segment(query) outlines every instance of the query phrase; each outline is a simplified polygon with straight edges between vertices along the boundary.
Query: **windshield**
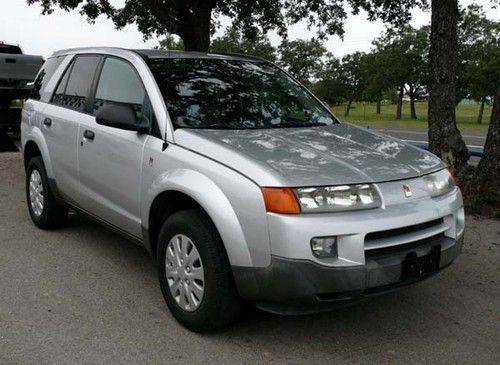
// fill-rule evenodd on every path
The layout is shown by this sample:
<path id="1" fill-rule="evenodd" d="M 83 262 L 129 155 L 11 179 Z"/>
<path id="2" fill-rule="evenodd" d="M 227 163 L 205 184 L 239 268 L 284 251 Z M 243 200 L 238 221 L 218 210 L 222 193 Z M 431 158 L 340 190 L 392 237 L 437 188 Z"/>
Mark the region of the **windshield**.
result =
<path id="1" fill-rule="evenodd" d="M 220 129 L 246 129 L 321 126 L 337 123 L 330 113 L 300 85 L 274 65 L 262 62 L 219 59 L 153 59 L 148 61 L 151 70 L 160 88 L 175 128 Z"/>

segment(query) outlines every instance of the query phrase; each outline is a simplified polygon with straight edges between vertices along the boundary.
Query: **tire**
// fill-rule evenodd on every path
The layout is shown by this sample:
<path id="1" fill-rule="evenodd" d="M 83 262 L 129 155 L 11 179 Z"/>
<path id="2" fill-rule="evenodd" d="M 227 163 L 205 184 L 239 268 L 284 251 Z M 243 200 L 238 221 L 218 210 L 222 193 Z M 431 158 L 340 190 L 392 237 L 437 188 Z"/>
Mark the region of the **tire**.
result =
<path id="1" fill-rule="evenodd" d="M 26 197 L 29 213 L 34 224 L 41 229 L 55 229 L 63 226 L 66 222 L 68 214 L 68 206 L 58 202 L 51 191 L 48 179 L 42 158 L 38 156 L 31 159 L 28 164 L 26 172 Z M 39 182 L 38 186 L 41 186 L 41 196 L 37 196 L 42 204 L 40 205 L 33 202 L 30 192 L 30 184 L 32 177 L 35 178 L 34 184 Z"/>
<path id="2" fill-rule="evenodd" d="M 214 225 L 208 216 L 202 210 L 194 209 L 175 213 L 165 221 L 159 234 L 158 249 L 159 279 L 162 292 L 167 305 L 175 318 L 188 329 L 195 332 L 210 332 L 228 327 L 238 321 L 241 315 L 242 303 L 235 286 L 231 268 L 221 239 Z M 170 254 L 167 259 L 167 250 L 171 241 L 176 243 L 180 236 L 182 247 L 186 247 L 186 237 L 190 247 L 189 255 L 179 255 L 185 258 L 186 265 L 175 269 L 179 272 L 184 269 L 184 281 L 194 285 L 196 279 L 189 281 L 189 278 L 196 277 L 188 274 L 191 265 L 193 275 L 196 265 L 199 274 L 200 265 L 203 273 L 203 285 L 197 285 L 203 288 L 201 298 L 191 296 L 192 302 L 189 309 L 183 306 L 187 301 L 188 295 L 183 302 L 180 295 L 174 297 L 171 288 L 179 288 L 183 286 L 183 279 L 175 280 L 170 276 L 170 286 L 167 279 L 167 269 L 166 264 L 172 265 L 174 256 Z M 197 264 L 192 258 L 199 254 L 202 264 Z M 200 294 L 194 290 L 188 294 Z M 192 248 L 191 243 L 197 251 Z M 169 271 L 168 276 L 173 272 Z M 196 307 L 196 298 L 198 302 Z"/>

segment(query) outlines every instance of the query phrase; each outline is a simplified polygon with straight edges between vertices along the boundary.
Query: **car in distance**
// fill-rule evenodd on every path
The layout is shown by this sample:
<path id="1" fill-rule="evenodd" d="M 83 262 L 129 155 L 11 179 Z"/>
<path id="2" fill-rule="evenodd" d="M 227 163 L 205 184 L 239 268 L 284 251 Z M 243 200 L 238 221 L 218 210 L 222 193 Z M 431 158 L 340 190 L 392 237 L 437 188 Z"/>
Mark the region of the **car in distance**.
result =
<path id="1" fill-rule="evenodd" d="M 7 44 L 0 41 L 0 107 L 5 108 L 10 106 L 12 100 L 28 98 L 31 91 L 31 84 L 44 62 L 43 56 L 24 55 L 22 49 L 17 45 Z"/>
<path id="2" fill-rule="evenodd" d="M 326 107 L 286 72 L 266 61 L 248 56 L 153 50 L 128 50 L 109 48 L 89 48 L 56 52 L 46 63 L 36 80 L 33 96 L 24 106 L 21 130 L 25 166 L 28 209 L 33 222 L 43 230 L 63 226 L 70 208 L 87 214 L 140 243 L 157 259 L 160 285 L 166 303 L 177 320 L 193 331 L 211 331 L 234 323 L 241 313 L 242 301 L 253 301 L 261 309 L 279 313 L 304 313 L 327 310 L 339 304 L 390 290 L 427 278 L 452 263 L 462 249 L 464 226 L 462 195 L 440 158 L 400 141 L 337 120 Z"/>

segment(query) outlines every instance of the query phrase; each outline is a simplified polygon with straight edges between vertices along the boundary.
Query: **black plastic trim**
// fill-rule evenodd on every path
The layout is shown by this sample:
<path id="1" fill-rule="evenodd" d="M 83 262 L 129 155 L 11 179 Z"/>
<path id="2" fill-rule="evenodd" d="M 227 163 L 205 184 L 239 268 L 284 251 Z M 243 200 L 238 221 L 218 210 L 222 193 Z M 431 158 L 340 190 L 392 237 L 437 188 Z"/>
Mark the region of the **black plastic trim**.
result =
<path id="1" fill-rule="evenodd" d="M 239 293 L 245 299 L 256 301 L 259 306 L 274 312 L 285 313 L 301 312 L 306 309 L 313 312 L 335 304 L 355 301 L 367 296 L 385 292 L 423 280 L 433 275 L 437 271 L 407 280 L 402 279 L 402 265 L 409 253 L 421 257 L 430 253 L 437 246 L 441 246 L 440 263 L 438 272 L 449 265 L 460 254 L 464 236 L 457 240 L 446 237 L 439 237 L 429 240 L 418 247 L 404 250 L 388 255 L 367 259 L 365 265 L 338 267 L 323 266 L 311 261 L 272 256 L 271 263 L 268 267 L 258 268 L 233 266 L 233 273 Z"/>

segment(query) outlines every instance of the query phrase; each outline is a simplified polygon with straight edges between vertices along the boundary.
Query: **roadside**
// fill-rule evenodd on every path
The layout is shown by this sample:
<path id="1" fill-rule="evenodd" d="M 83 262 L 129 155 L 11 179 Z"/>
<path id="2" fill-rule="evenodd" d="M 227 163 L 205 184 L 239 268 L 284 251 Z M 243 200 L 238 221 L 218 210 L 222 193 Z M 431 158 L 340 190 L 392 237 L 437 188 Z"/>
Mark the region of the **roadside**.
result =
<path id="1" fill-rule="evenodd" d="M 157 281 L 155 263 L 144 250 L 83 217 L 72 214 L 68 227 L 57 231 L 42 231 L 35 228 L 28 218 L 24 193 L 24 176 L 20 153 L 2 153 L 0 160 L 0 364 L 59 363 L 229 363 L 370 363 L 374 362 L 403 363 L 445 363 L 496 364 L 500 362 L 500 291 L 500 221 L 467 217 L 466 241 L 463 254 L 452 266 L 437 276 L 412 287 L 329 313 L 300 317 L 281 317 L 257 311 L 250 314 L 244 322 L 226 332 L 202 336 L 189 332 L 176 323 L 166 308 Z"/>
<path id="2" fill-rule="evenodd" d="M 402 119 L 398 120 L 395 118 L 396 114 L 396 104 L 383 104 L 381 110 L 381 114 L 376 114 L 376 107 L 374 103 L 354 103 L 350 111 L 349 116 L 345 117 L 345 105 L 335 105 L 331 107 L 332 111 L 336 114 L 339 119 L 362 125 L 370 125 L 375 128 L 404 129 L 427 129 L 428 124 L 427 117 L 428 109 L 427 102 L 416 102 L 416 109 L 417 119 L 410 119 L 410 107 L 408 102 L 404 102 L 402 110 Z M 491 112 L 491 106 L 485 107 L 482 124 L 477 123 L 477 118 L 479 111 L 479 105 L 461 103 L 456 106 L 456 121 L 458 129 L 464 134 L 475 131 L 487 133 Z"/>

